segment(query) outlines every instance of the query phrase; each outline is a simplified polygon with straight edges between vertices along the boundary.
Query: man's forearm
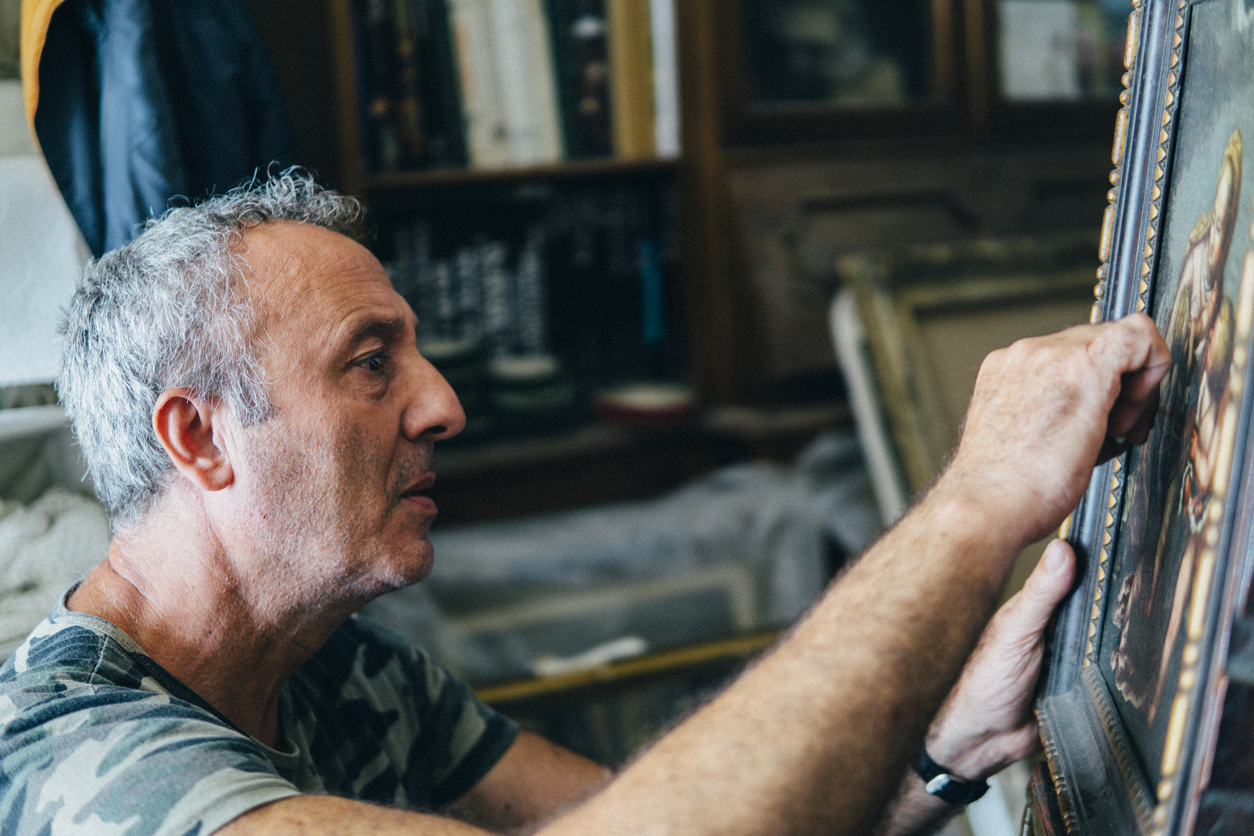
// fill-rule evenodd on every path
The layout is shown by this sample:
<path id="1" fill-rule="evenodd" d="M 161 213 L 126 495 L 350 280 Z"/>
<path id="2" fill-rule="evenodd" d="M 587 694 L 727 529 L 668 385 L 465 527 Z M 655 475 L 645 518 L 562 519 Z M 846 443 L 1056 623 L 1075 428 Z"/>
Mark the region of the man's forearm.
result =
<path id="1" fill-rule="evenodd" d="M 331 796 L 301 795 L 274 802 L 251 810 L 215 832 L 215 836 L 385 836 L 486 836 L 489 832 L 450 818 L 414 813 Z"/>
<path id="2" fill-rule="evenodd" d="M 868 832 L 892 794 L 909 758 L 917 751 L 928 723 L 954 681 L 986 621 L 1020 543 L 978 517 L 979 507 L 942 482 L 927 500 L 875 545 L 776 649 L 714 701 L 657 744 L 590 803 L 552 825 L 552 832 L 730 834 Z"/>

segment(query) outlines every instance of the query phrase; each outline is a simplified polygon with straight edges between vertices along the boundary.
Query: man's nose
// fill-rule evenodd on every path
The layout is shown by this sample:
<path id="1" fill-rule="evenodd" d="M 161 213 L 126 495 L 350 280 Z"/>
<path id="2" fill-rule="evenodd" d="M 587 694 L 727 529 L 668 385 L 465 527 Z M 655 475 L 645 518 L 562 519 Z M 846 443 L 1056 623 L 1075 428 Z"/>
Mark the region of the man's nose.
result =
<path id="1" fill-rule="evenodd" d="M 403 416 L 403 430 L 407 438 L 414 440 L 422 438 L 440 440 L 452 437 L 461 431 L 465 424 L 465 415 L 457 395 L 444 377 L 432 364 L 419 354 L 413 371 L 408 403 Z"/>

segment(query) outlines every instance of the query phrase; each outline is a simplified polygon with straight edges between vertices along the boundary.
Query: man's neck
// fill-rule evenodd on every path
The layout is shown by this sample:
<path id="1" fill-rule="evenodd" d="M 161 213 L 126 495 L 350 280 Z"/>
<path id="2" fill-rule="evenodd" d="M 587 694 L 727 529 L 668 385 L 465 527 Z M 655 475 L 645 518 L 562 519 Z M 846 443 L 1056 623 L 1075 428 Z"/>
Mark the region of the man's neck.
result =
<path id="1" fill-rule="evenodd" d="M 222 541 L 200 514 L 180 514 L 164 502 L 139 524 L 116 534 L 105 559 L 89 574 L 68 601 L 69 609 L 102 617 L 127 634 L 159 664 L 243 730 L 269 746 L 279 741 L 278 703 L 281 686 L 330 636 L 352 609 L 311 617 L 317 608 L 302 606 L 297 595 L 280 601 L 239 577 Z"/>

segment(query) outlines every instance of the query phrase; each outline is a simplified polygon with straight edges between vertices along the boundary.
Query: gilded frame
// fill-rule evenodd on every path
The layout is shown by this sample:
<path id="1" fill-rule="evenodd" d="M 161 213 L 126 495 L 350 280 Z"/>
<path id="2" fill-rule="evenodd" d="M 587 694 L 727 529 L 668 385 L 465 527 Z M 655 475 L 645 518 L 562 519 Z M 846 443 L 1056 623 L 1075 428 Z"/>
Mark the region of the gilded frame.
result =
<path id="1" fill-rule="evenodd" d="M 1254 231 L 1250 166 L 1242 164 L 1242 131 L 1254 138 L 1254 108 L 1247 88 L 1254 80 L 1254 28 L 1246 0 L 1136 0 L 1130 20 L 1124 95 L 1116 123 L 1110 201 L 1104 220 L 1093 320 L 1111 320 L 1139 311 L 1153 315 L 1174 349 L 1155 430 L 1147 444 L 1099 468 L 1063 532 L 1080 555 L 1083 577 L 1057 617 L 1037 712 L 1057 804 L 1031 807 L 1040 832 L 1063 830 L 1070 834 L 1246 834 L 1254 824 L 1254 739 L 1247 736 L 1254 705 L 1245 692 L 1254 682 L 1246 607 L 1251 567 L 1252 463 L 1247 446 L 1252 401 L 1248 360 L 1254 312 Z"/>

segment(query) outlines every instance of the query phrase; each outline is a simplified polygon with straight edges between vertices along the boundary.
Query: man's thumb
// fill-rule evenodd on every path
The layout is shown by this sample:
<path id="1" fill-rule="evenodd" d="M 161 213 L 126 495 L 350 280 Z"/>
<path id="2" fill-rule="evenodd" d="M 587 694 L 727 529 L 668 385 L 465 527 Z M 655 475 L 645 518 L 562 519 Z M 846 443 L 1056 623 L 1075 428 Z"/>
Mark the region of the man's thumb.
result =
<path id="1" fill-rule="evenodd" d="M 1055 539 L 1047 547 L 1041 559 L 1018 594 L 1011 616 L 1018 631 L 1026 633 L 1038 633 L 1043 631 L 1052 613 L 1071 587 L 1075 566 L 1075 556 L 1071 546 L 1061 539 Z"/>

